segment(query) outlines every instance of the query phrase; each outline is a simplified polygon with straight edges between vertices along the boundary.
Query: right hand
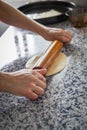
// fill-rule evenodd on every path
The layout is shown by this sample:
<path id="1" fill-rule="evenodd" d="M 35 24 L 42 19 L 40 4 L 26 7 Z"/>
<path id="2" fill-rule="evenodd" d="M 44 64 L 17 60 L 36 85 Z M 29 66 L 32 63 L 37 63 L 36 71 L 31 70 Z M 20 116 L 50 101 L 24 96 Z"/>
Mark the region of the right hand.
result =
<path id="1" fill-rule="evenodd" d="M 4 77 L 7 79 L 7 90 L 4 91 L 9 92 L 16 95 L 20 96 L 24 96 L 33 100 L 37 99 L 39 95 L 43 95 L 44 93 L 45 88 L 46 90 L 46 80 L 44 76 L 46 74 L 47 70 L 45 69 L 40 69 L 34 70 L 25 69 L 18 71 L 9 73 L 7 77 L 8 78 Z M 6 80 L 5 81 L 6 83 Z"/>

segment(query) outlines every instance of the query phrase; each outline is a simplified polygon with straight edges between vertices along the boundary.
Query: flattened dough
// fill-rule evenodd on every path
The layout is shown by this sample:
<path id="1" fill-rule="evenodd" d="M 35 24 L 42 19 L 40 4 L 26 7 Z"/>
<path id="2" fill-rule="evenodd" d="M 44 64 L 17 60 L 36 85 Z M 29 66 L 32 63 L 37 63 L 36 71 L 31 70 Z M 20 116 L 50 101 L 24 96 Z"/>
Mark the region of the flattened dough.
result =
<path id="1" fill-rule="evenodd" d="M 56 58 L 55 58 L 53 62 L 49 67 L 47 71 L 47 72 L 46 76 L 50 76 L 55 74 L 63 70 L 66 64 L 66 60 L 67 58 L 65 54 L 61 52 L 60 52 Z M 25 67 L 28 69 L 32 69 L 34 65 L 40 57 L 40 55 L 36 55 L 38 56 L 35 56 L 29 59 L 28 62 L 27 62 Z"/>

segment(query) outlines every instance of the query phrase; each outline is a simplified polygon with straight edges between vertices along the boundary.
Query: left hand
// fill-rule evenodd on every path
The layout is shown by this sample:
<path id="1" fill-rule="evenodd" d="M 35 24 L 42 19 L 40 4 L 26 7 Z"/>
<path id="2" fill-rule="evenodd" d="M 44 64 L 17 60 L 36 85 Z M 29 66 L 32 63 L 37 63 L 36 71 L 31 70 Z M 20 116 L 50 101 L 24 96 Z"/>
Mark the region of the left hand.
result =
<path id="1" fill-rule="evenodd" d="M 58 40 L 66 44 L 69 43 L 70 43 L 70 42 L 72 38 L 72 36 L 70 32 L 69 31 L 58 28 L 53 28 L 47 27 L 46 30 L 46 32 L 44 36 L 43 37 L 47 40 L 51 41 Z"/>

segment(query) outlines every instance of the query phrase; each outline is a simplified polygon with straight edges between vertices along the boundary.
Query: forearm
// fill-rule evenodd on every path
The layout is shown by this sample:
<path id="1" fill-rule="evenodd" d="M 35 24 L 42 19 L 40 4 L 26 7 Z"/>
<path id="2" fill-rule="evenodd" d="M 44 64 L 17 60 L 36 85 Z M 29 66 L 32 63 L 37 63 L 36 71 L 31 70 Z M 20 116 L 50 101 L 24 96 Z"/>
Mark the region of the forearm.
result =
<path id="1" fill-rule="evenodd" d="M 6 23 L 20 28 L 31 31 L 37 33 L 47 40 L 51 41 L 55 40 L 59 40 L 63 42 L 64 43 L 69 43 L 71 41 L 72 37 L 70 33 L 68 31 L 60 29 L 47 27 L 29 18 L 21 12 L 10 5 L 6 3 L 1 0 L 0 1 L 0 20 Z"/>
<path id="2" fill-rule="evenodd" d="M 25 15 L 21 12 L 5 2 L 1 0 L 0 1 L 0 20 L 8 24 L 21 28 L 35 32 L 41 35 L 43 35 L 43 32 L 45 35 L 46 27 L 38 23 L 33 20 L 32 20 Z"/>

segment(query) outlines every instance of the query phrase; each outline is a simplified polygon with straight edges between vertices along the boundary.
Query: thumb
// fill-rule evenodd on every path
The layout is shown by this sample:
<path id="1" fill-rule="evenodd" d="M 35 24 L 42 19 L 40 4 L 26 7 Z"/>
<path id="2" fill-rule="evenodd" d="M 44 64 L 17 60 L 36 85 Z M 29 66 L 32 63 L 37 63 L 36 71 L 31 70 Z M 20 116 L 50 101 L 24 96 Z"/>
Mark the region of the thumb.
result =
<path id="1" fill-rule="evenodd" d="M 37 69 L 37 70 L 40 74 L 45 75 L 47 73 L 47 69 L 45 68 L 41 69 Z"/>

